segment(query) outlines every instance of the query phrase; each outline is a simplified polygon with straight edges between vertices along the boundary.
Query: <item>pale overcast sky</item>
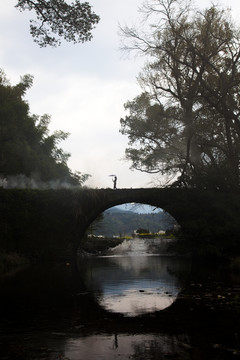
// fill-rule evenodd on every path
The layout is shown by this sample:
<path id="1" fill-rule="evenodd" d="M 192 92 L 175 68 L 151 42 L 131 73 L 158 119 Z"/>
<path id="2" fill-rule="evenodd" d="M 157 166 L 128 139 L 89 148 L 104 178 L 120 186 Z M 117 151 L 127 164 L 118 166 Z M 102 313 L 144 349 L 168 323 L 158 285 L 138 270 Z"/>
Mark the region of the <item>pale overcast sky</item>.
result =
<path id="1" fill-rule="evenodd" d="M 131 163 L 124 161 L 124 152 L 127 145 L 127 137 L 119 134 L 120 120 L 125 114 L 123 105 L 126 101 L 134 98 L 141 90 L 136 80 L 144 59 L 128 58 L 119 50 L 120 42 L 118 34 L 118 24 L 138 24 L 138 7 L 142 4 L 143 0 L 88 0 L 94 10 L 102 18 L 93 33 L 94 37 L 90 43 L 73 45 L 63 42 L 60 48 L 40 48 L 33 41 L 29 33 L 29 25 L 28 20 L 32 14 L 27 12 L 20 13 L 14 6 L 17 0 L 1 0 L 0 11 L 0 66 L 6 73 L 12 84 L 17 83 L 22 75 L 29 74 L 34 75 L 34 83 L 32 87 L 27 93 L 26 98 L 29 102 L 31 112 L 39 115 L 50 114 L 52 118 L 50 129 L 53 131 L 58 129 L 70 132 L 70 137 L 60 146 L 72 154 L 68 164 L 71 169 L 93 175 L 86 185 L 99 188 L 104 187 L 112 187 L 111 174 L 116 174 L 118 178 L 118 187 L 122 188 L 133 187 L 149 187 L 156 183 L 156 177 L 136 171 L 129 170 Z M 239 0 L 227 0 L 220 3 L 232 7 L 234 16 L 240 17 L 240 5 Z M 210 1 L 204 0 L 205 4 L 210 4 Z"/>

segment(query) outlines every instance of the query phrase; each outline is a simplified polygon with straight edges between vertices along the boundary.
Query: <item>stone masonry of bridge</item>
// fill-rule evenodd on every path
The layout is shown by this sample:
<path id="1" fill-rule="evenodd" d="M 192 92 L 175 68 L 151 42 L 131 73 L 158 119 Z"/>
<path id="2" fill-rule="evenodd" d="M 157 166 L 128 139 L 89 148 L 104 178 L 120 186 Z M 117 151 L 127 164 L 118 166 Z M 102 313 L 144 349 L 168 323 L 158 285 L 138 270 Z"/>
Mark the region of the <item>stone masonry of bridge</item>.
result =
<path id="1" fill-rule="evenodd" d="M 105 210 L 114 206 L 126 203 L 135 203 L 146 204 L 164 209 L 172 215 L 183 226 L 185 218 L 188 219 L 191 213 L 191 217 L 200 210 L 196 208 L 197 194 L 195 191 L 184 191 L 177 189 L 155 188 L 139 188 L 137 189 L 119 189 L 115 190 L 109 189 L 87 189 L 76 194 L 75 203 L 75 207 L 77 211 L 76 215 L 78 219 L 78 233 L 80 237 L 83 235 L 91 223 L 96 219 L 98 215 L 105 211 Z M 193 206 L 195 209 L 193 212 Z M 190 209 L 190 213 L 187 210 Z"/>
<path id="2" fill-rule="evenodd" d="M 202 236 L 203 232 L 207 237 L 213 237 L 215 228 L 214 223 L 222 223 L 225 217 L 224 213 L 219 208 L 219 204 L 222 200 L 222 194 L 203 190 L 201 191 L 193 189 L 155 188 L 140 188 L 136 189 L 119 189 L 115 190 L 109 189 L 87 189 L 79 193 L 76 199 L 78 206 L 76 207 L 77 211 L 76 215 L 78 219 L 77 223 L 75 248 L 77 248 L 82 237 L 89 226 L 96 218 L 103 211 L 114 206 L 126 203 L 138 203 L 151 205 L 163 209 L 173 216 L 182 228 L 183 233 L 187 232 L 189 236 Z"/>
<path id="3" fill-rule="evenodd" d="M 161 188 L 117 189 L 90 189 L 86 188 L 70 190 L 64 189 L 60 190 L 0 189 L 0 229 L 1 233 L 0 244 L 0 251 L 15 251 L 24 253 L 29 252 L 30 255 L 35 253 L 56 254 L 56 249 L 62 249 L 63 256 L 67 253 L 66 248 L 73 254 L 77 253 L 78 248 L 88 227 L 105 210 L 114 206 L 126 203 L 138 203 L 151 205 L 163 209 L 175 218 L 181 227 L 184 238 L 192 239 L 192 248 L 196 247 L 201 243 L 204 248 L 208 245 L 218 247 L 222 253 L 226 251 L 240 251 L 239 241 L 240 195 L 231 193 L 225 194 L 218 192 L 193 189 Z"/>

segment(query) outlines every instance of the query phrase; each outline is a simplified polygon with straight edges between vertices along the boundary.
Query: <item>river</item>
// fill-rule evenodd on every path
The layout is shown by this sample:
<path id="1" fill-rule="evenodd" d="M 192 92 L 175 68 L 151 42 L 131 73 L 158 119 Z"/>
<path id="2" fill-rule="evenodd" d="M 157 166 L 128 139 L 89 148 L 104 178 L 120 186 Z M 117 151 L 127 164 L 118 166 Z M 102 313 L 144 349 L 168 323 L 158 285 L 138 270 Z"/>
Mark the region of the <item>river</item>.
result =
<path id="1" fill-rule="evenodd" d="M 239 358 L 239 318 L 237 296 L 239 296 L 239 274 L 230 275 L 217 267 L 198 269 L 188 260 L 172 256 L 161 255 L 156 252 L 157 247 L 153 240 L 135 239 L 124 242 L 104 255 L 80 258 L 77 267 L 69 263 L 57 264 L 34 265 L 8 273 L 0 278 L 0 310 L 1 330 L 0 335 L 1 359 L 32 360 L 52 360 L 63 359 L 67 360 L 124 359 L 216 359 Z"/>

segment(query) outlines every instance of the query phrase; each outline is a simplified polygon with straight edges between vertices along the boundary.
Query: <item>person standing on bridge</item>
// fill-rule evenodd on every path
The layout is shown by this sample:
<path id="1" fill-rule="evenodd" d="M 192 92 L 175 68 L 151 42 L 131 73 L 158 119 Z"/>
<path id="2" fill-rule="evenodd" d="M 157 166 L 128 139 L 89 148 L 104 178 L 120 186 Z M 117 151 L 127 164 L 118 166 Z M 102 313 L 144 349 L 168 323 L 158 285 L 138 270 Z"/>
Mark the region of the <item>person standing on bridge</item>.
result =
<path id="1" fill-rule="evenodd" d="M 116 174 L 112 180 L 113 180 L 113 189 L 117 189 L 117 177 Z"/>
<path id="2" fill-rule="evenodd" d="M 113 185 L 113 189 L 117 189 L 117 176 L 115 175 L 108 175 L 112 177 Z"/>

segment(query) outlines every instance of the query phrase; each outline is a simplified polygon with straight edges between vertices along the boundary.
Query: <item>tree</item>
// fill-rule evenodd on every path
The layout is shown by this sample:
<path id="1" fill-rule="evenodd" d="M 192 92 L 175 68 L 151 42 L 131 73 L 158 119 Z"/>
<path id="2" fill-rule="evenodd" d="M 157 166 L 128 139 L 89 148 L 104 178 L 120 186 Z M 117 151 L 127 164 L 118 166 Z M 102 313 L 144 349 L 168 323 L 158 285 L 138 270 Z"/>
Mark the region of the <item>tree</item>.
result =
<path id="1" fill-rule="evenodd" d="M 7 79 L 3 71 L 0 71 L 0 168 L 0 175 L 2 178 L 6 177 L 23 175 L 44 182 L 55 180 L 75 185 L 81 184 L 87 179 L 87 174 L 72 173 L 66 164 L 70 154 L 66 153 L 58 146 L 60 142 L 66 139 L 69 134 L 62 131 L 57 131 L 50 135 L 48 127 L 50 120 L 50 116 L 45 114 L 44 116 L 32 115 L 31 116 L 28 103 L 23 99 L 26 92 L 33 82 L 33 77 L 30 75 L 24 75 L 18 85 L 12 86 Z"/>
<path id="2" fill-rule="evenodd" d="M 69 4 L 64 0 L 18 0 L 16 7 L 21 11 L 29 10 L 35 12 L 37 20 L 30 20 L 30 32 L 35 42 L 37 42 L 40 47 L 44 47 L 48 45 L 55 47 L 61 44 L 61 38 L 64 38 L 66 41 L 76 43 L 90 41 L 92 38 L 92 31 L 100 19 L 92 10 L 88 2 L 81 2 L 77 0 Z"/>
<path id="3" fill-rule="evenodd" d="M 191 7 L 191 2 L 182 3 L 178 0 L 153 0 L 142 8 L 147 21 L 154 15 L 154 23 L 150 25 L 150 33 L 127 27 L 121 29 L 125 39 L 130 39 L 130 45 L 125 45 L 125 49 L 134 49 L 139 51 L 150 59 L 146 64 L 139 78 L 139 82 L 145 92 L 124 106 L 130 113 L 121 122 L 121 132 L 129 137 L 129 147 L 126 151 L 127 158 L 132 160 L 134 168 L 149 172 L 170 173 L 179 177 L 175 185 L 238 189 L 239 185 L 240 127 L 239 108 L 240 73 L 240 32 L 231 19 L 229 12 L 216 6 L 212 6 L 202 11 L 197 10 Z"/>
<path id="4" fill-rule="evenodd" d="M 149 230 L 143 228 L 139 228 L 136 230 L 136 234 L 149 234 Z"/>
<path id="5" fill-rule="evenodd" d="M 169 174 L 178 172 L 181 166 L 184 155 L 185 147 L 182 137 L 182 128 L 181 121 L 177 116 L 176 109 L 169 107 L 166 111 L 162 104 L 152 103 L 150 94 L 146 92 L 126 103 L 124 108 L 130 112 L 125 118 L 120 120 L 121 126 L 121 132 L 128 135 L 130 147 L 126 149 L 126 157 L 132 161 L 132 167 L 138 170 L 153 173 Z"/>

